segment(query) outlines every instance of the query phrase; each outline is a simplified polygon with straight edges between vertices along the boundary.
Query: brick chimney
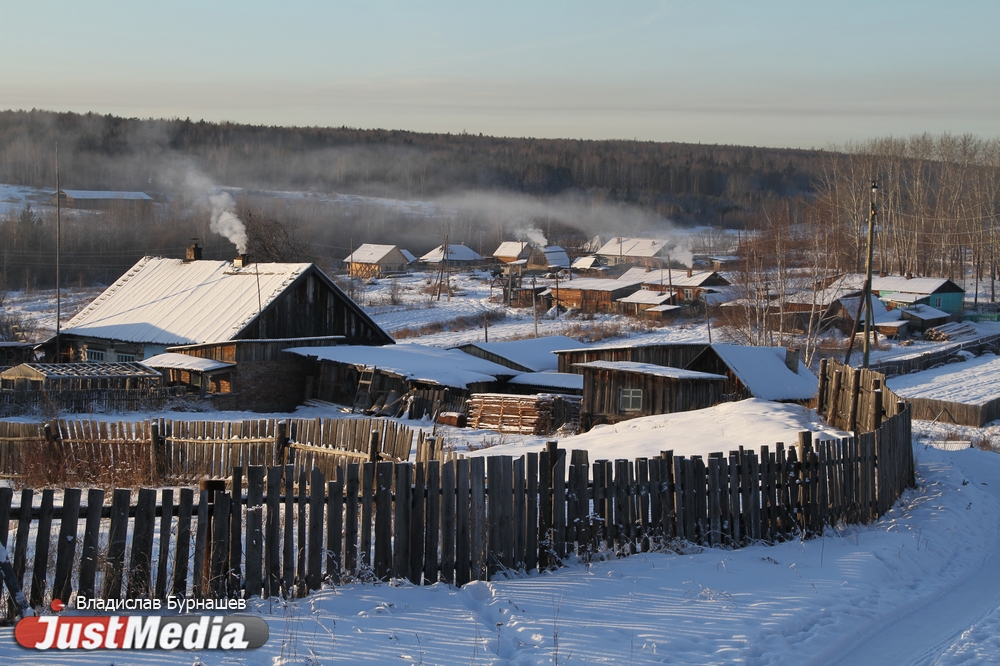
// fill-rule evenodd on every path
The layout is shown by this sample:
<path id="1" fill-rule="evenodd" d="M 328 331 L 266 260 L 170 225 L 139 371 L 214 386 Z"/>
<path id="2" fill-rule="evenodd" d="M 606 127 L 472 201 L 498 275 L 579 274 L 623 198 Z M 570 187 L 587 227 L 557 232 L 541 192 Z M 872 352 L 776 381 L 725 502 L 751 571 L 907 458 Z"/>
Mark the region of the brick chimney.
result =
<path id="1" fill-rule="evenodd" d="M 238 255 L 237 257 L 233 259 L 233 264 L 234 268 L 243 268 L 248 266 L 252 263 L 250 259 L 248 254 L 243 253 Z"/>
<path id="2" fill-rule="evenodd" d="M 202 248 L 198 245 L 196 240 L 185 250 L 185 262 L 197 261 L 202 259 Z"/>
<path id="3" fill-rule="evenodd" d="M 800 349 L 796 348 L 786 348 L 785 361 L 785 366 L 794 373 L 798 375 L 800 356 Z"/>
<path id="4" fill-rule="evenodd" d="M 687 277 L 691 278 L 693 274 L 693 270 L 692 268 L 688 268 L 687 271 Z"/>

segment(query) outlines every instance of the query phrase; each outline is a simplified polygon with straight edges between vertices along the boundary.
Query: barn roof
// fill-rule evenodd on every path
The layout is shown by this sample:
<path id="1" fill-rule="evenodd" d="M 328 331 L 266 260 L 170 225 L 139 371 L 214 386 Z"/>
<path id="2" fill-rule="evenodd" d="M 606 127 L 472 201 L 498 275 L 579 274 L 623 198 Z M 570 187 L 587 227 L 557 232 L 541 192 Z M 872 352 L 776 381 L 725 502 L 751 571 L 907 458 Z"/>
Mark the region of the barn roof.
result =
<path id="1" fill-rule="evenodd" d="M 395 245 L 369 244 L 366 243 L 361 245 L 345 259 L 345 263 L 356 263 L 373 264 L 378 262 L 391 252 L 396 246 Z"/>
<path id="2" fill-rule="evenodd" d="M 519 257 L 526 247 L 530 250 L 531 245 L 526 241 L 503 241 L 493 254 L 492 256 L 496 258 L 505 257 Z"/>
<path id="3" fill-rule="evenodd" d="M 668 241 L 658 239 L 614 237 L 598 250 L 597 254 L 608 256 L 647 257 L 654 257 L 664 249 Z"/>
<path id="4" fill-rule="evenodd" d="M 923 304 L 915 304 L 907 307 L 900 311 L 902 315 L 925 321 L 934 320 L 949 317 L 948 313 Z"/>
<path id="5" fill-rule="evenodd" d="M 672 285 L 676 287 L 698 287 L 713 277 L 721 277 L 716 271 L 693 271 L 689 277 L 687 270 L 667 269 L 646 271 L 642 266 L 629 269 L 617 279 L 625 281 L 640 281 L 646 284 L 661 284 L 665 286 Z"/>
<path id="6" fill-rule="evenodd" d="M 621 303 L 661 305 L 672 298 L 674 294 L 668 293 L 641 289 L 632 294 L 616 300 Z"/>
<path id="7" fill-rule="evenodd" d="M 956 293 L 965 291 L 958 285 L 947 278 L 942 278 L 890 276 L 885 277 L 874 275 L 872 279 L 872 290 L 876 292 L 891 292 L 894 300 L 898 300 L 897 293 L 928 295 L 941 292 Z M 863 289 L 865 277 L 861 274 L 851 273 L 842 276 L 829 286 L 833 288 L 840 288 L 846 290 L 859 290 Z"/>
<path id="8" fill-rule="evenodd" d="M 460 347 L 470 346 L 508 360 L 524 368 L 528 368 L 537 372 L 548 370 L 555 370 L 558 366 L 558 357 L 552 352 L 559 350 L 582 348 L 587 346 L 568 336 L 547 336 L 513 341 L 507 341 L 486 343 L 482 342 L 469 343 Z"/>
<path id="9" fill-rule="evenodd" d="M 62 189 L 61 191 L 74 199 L 85 200 L 130 200 L 153 201 L 152 197 L 143 192 L 119 191 L 106 191 L 74 190 Z"/>
<path id="10" fill-rule="evenodd" d="M 477 261 L 482 259 L 483 257 L 463 244 L 448 244 L 448 261 Z M 444 254 L 443 245 L 438 247 L 424 255 L 419 260 L 429 263 L 442 263 Z"/>
<path id="11" fill-rule="evenodd" d="M 624 361 L 602 361 L 601 360 L 573 364 L 577 367 L 649 375 L 677 379 L 704 380 L 727 380 L 724 375 L 715 374 L 638 362 Z"/>
<path id="12" fill-rule="evenodd" d="M 307 263 L 263 263 L 236 269 L 230 262 L 203 260 L 186 262 L 179 259 L 144 257 L 65 326 L 63 334 L 167 345 L 192 344 L 233 339 L 298 278 L 314 267 Z"/>
<path id="13" fill-rule="evenodd" d="M 568 255 L 562 247 L 558 246 L 549 246 L 544 248 L 543 252 L 548 266 L 566 268 L 570 267 L 570 263 Z"/>
<path id="14" fill-rule="evenodd" d="M 574 373 L 563 373 L 550 371 L 519 374 L 508 381 L 508 384 L 524 386 L 570 390 L 583 390 L 583 375 Z"/>
<path id="15" fill-rule="evenodd" d="M 580 257 L 573 262 L 572 267 L 579 269 L 587 269 L 604 267 L 602 266 L 600 258 L 594 255 L 589 255 Z"/>
<path id="16" fill-rule="evenodd" d="M 407 380 L 418 381 L 458 388 L 467 388 L 469 384 L 496 381 L 498 376 L 510 377 L 518 373 L 506 367 L 453 349 L 444 349 L 416 344 L 399 344 L 385 347 L 350 345 L 327 347 L 304 347 L 290 348 L 285 351 L 308 357 L 356 366 L 373 366 L 382 371 L 401 376 Z"/>
<path id="17" fill-rule="evenodd" d="M 710 348 L 750 391 L 754 397 L 773 401 L 790 400 L 809 400 L 818 394 L 818 379 L 800 360 L 798 372 L 792 372 L 785 364 L 786 349 L 782 347 L 745 346 L 726 344 L 713 344 Z"/>
<path id="18" fill-rule="evenodd" d="M 594 291 L 614 291 L 639 285 L 642 282 L 636 280 L 626 281 L 618 279 L 602 278 L 577 278 L 572 280 L 560 281 L 559 289 Z M 555 292 L 555 287 L 551 287 L 551 291 Z"/>
<path id="19" fill-rule="evenodd" d="M 42 363 L 26 363 L 10 368 L 1 374 L 6 378 L 24 376 L 24 370 L 31 370 L 30 374 L 40 377 L 53 379 L 58 378 L 116 378 L 139 377 L 156 377 L 160 374 L 141 363 L 131 362 L 105 363 L 91 362 L 50 364 Z"/>

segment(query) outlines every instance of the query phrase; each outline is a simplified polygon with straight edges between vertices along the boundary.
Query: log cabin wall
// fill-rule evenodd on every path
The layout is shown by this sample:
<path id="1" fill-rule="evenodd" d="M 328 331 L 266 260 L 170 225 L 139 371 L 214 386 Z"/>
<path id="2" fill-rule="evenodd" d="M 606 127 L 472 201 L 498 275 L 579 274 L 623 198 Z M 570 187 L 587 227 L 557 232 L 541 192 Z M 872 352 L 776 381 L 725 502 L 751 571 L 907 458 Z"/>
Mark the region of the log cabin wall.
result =
<path id="1" fill-rule="evenodd" d="M 602 423 L 615 423 L 638 417 L 680 412 L 706 408 L 719 402 L 722 391 L 723 379 L 683 379 L 605 369 L 584 368 L 584 387 L 581 411 L 581 427 L 585 430 Z M 621 393 L 623 389 L 638 389 L 642 391 L 640 406 L 636 409 L 623 410 L 621 403 Z"/>
<path id="2" fill-rule="evenodd" d="M 598 348 L 594 349 L 581 349 L 558 352 L 558 372 L 583 374 L 583 370 L 574 364 L 599 360 L 610 361 L 629 361 L 654 364 L 669 367 L 684 368 L 709 346 L 706 344 L 697 343 L 691 344 L 653 345 Z"/>

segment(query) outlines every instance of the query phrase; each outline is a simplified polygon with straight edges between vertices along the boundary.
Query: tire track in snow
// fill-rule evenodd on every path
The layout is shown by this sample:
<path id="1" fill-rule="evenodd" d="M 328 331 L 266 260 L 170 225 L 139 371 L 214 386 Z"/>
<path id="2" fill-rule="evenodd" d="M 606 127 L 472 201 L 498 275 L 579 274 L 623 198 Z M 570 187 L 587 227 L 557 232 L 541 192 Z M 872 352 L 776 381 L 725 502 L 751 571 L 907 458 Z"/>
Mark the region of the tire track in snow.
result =
<path id="1" fill-rule="evenodd" d="M 810 662 L 817 665 L 852 666 L 859 664 L 909 664 L 916 665 L 933 663 L 966 632 L 982 622 L 1000 606 L 1000 517 L 994 530 L 995 538 L 979 565 L 967 571 L 959 581 L 937 592 L 905 605 L 886 615 L 878 622 L 847 636 Z M 953 460 L 955 466 L 970 482 L 978 485 L 981 490 L 1000 499 L 1000 476 L 994 468 L 975 464 L 976 459 L 958 454 Z"/>

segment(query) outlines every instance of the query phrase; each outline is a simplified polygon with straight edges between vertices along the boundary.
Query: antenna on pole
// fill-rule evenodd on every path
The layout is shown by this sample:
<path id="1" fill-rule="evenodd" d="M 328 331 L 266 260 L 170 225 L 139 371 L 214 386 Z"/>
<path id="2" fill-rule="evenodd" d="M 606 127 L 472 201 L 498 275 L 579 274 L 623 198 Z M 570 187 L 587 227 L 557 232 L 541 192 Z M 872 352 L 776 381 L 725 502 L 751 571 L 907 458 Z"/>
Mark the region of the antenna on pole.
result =
<path id="1" fill-rule="evenodd" d="M 57 302 L 56 323 L 55 362 L 60 362 L 61 350 L 61 259 L 61 194 L 59 170 L 59 160 L 58 141 L 55 142 L 56 191 L 56 210 L 57 214 L 56 225 L 56 290 Z"/>

